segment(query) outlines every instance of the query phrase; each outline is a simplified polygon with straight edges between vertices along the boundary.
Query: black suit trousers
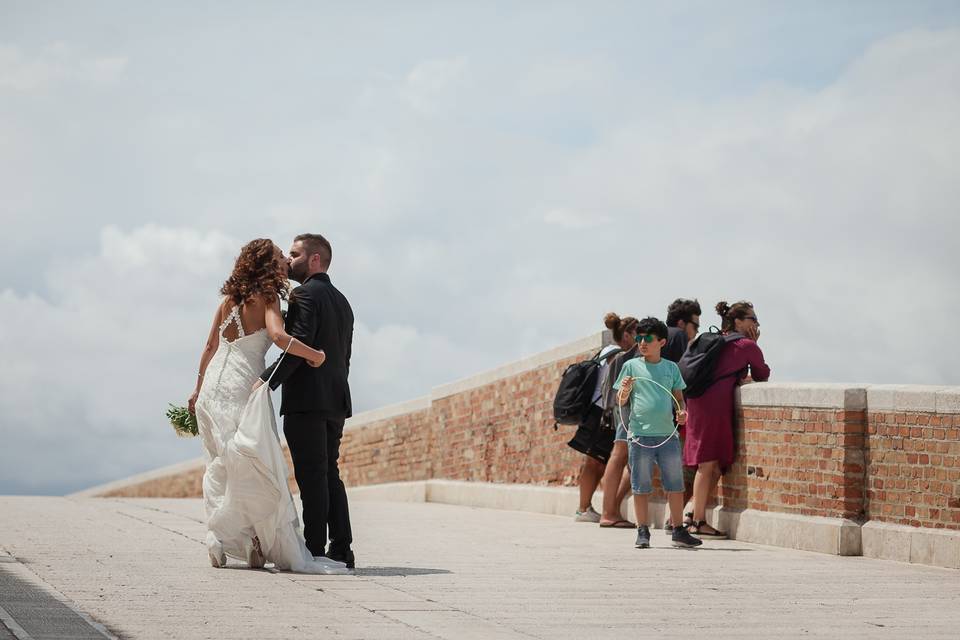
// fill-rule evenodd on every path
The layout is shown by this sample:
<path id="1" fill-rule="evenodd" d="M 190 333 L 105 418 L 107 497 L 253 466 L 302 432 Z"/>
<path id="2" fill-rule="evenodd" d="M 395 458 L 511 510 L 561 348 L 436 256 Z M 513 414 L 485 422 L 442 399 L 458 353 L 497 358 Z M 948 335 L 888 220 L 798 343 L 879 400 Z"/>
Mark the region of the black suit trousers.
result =
<path id="1" fill-rule="evenodd" d="M 338 466 L 339 451 L 345 419 L 331 419 L 322 417 L 316 413 L 293 413 L 283 416 L 283 428 L 293 462 L 295 478 L 299 487 L 303 509 L 304 534 L 307 547 L 314 556 L 324 555 L 326 548 L 328 529 L 330 543 L 329 552 L 341 554 L 350 549 L 352 538 L 347 497 Z"/>

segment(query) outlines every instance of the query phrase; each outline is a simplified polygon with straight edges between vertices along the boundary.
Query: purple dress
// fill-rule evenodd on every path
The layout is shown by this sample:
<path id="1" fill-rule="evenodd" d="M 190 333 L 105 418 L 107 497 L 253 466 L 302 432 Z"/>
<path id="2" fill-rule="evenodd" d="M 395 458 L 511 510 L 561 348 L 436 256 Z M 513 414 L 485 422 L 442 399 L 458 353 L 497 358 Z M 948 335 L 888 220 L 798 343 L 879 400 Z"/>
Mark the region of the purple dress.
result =
<path id="1" fill-rule="evenodd" d="M 718 461 L 723 472 L 730 467 L 734 459 L 734 391 L 737 383 L 745 374 L 738 376 L 729 376 L 718 380 L 700 397 L 687 399 L 688 417 L 686 427 L 683 455 L 684 466 L 693 466 L 706 462 Z M 758 382 L 769 380 L 770 369 L 764 361 L 763 354 L 756 342 L 747 338 L 742 338 L 728 344 L 720 355 L 715 370 L 715 378 L 749 368 L 753 379 Z"/>

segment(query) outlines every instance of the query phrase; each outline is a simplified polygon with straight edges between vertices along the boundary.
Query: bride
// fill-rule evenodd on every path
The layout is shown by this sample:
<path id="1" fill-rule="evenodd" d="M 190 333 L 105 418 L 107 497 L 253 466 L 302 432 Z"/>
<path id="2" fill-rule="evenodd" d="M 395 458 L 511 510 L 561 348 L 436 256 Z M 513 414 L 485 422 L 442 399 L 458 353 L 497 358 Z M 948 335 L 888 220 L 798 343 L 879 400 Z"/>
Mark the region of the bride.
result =
<path id="1" fill-rule="evenodd" d="M 272 343 L 316 368 L 324 364 L 325 354 L 286 334 L 279 301 L 288 293 L 288 261 L 270 239 L 256 239 L 243 247 L 231 274 L 220 291 L 225 298 L 217 308 L 207 342 L 201 356 L 197 385 L 187 404 L 195 414 L 207 463 L 203 479 L 203 496 L 208 528 L 206 542 L 212 566 L 225 567 L 227 556 L 245 561 L 253 568 L 260 568 L 271 561 L 277 569 L 305 573 L 348 573 L 345 564 L 309 554 L 299 529 L 299 522 L 288 484 L 288 467 L 279 442 L 268 382 L 251 393 L 251 389 L 265 368 L 265 354 Z"/>

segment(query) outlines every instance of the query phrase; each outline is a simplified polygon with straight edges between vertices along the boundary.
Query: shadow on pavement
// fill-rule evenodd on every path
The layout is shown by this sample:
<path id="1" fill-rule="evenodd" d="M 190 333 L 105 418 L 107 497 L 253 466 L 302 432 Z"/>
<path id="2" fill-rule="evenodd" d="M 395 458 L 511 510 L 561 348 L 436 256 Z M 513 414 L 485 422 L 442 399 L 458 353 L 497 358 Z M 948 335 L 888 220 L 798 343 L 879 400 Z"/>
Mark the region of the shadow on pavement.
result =
<path id="1" fill-rule="evenodd" d="M 360 567 L 356 569 L 356 576 L 384 576 L 403 577 L 421 575 L 448 574 L 453 572 L 443 569 L 408 567 L 381 567 L 373 566 L 371 567 Z"/>
<path id="2" fill-rule="evenodd" d="M 677 549 L 683 551 L 694 551 L 701 552 L 699 551 L 716 552 L 750 552 L 754 551 L 753 549 L 739 548 L 729 548 L 707 547 L 701 546 L 702 547 L 690 548 Z"/>

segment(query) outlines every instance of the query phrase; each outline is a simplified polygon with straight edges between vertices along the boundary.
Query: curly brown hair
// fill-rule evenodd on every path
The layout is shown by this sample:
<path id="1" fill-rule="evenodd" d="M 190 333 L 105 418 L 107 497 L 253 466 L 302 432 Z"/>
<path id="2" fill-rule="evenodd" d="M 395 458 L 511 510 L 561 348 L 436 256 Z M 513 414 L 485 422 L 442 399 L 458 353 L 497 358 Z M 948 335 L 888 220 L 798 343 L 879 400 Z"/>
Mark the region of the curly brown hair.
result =
<path id="1" fill-rule="evenodd" d="M 628 331 L 635 331 L 640 321 L 633 317 L 629 316 L 621 318 L 619 315 L 613 312 L 609 312 L 604 317 L 604 325 L 613 332 L 614 341 L 619 342 L 623 339 L 624 333 Z"/>
<path id="2" fill-rule="evenodd" d="M 754 308 L 752 303 L 748 301 L 742 300 L 729 305 L 726 301 L 721 301 L 716 304 L 715 309 L 717 313 L 721 318 L 721 332 L 733 332 L 735 328 L 735 319 L 743 319 L 754 313 Z"/>
<path id="3" fill-rule="evenodd" d="M 235 304 L 240 304 L 256 296 L 262 296 L 270 301 L 275 297 L 286 298 L 289 288 L 289 282 L 280 272 L 280 262 L 277 257 L 274 243 L 270 240 L 261 238 L 249 242 L 241 250 L 231 274 L 222 287 L 220 293 L 231 298 Z"/>

